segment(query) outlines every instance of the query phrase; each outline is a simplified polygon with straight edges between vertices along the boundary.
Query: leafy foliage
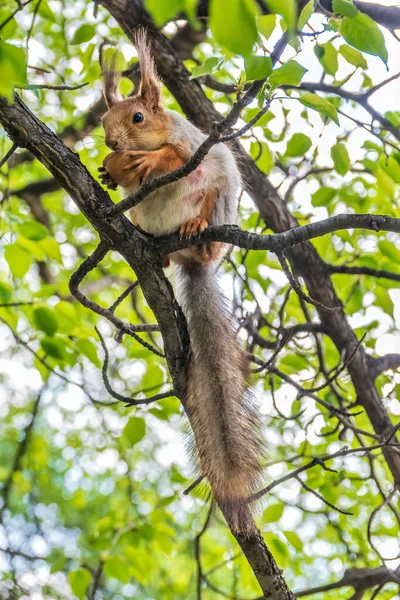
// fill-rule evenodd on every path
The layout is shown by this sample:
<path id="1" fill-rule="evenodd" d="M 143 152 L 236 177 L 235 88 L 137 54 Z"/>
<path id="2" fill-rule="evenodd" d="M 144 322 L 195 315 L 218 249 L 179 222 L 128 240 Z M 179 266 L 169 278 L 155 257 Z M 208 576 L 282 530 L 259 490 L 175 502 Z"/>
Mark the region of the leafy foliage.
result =
<path id="1" fill-rule="evenodd" d="M 63 191 L 49 184 L 49 172 L 26 152 L 20 149 L 0 171 L 0 258 L 1 396 L 0 477 L 2 497 L 0 550 L 2 579 L 17 581 L 28 597 L 118 599 L 195 598 L 197 570 L 193 549 L 209 508 L 197 488 L 187 498 L 182 493 L 194 478 L 182 436 L 185 423 L 176 397 L 134 409 L 112 400 L 104 388 L 101 373 L 103 355 L 95 328 L 99 326 L 110 350 L 109 378 L 116 391 L 140 399 L 171 387 L 165 361 L 130 337 L 117 344 L 110 324 L 72 300 L 67 284 L 74 269 L 97 246 L 96 234 Z M 241 138 L 253 161 L 281 193 L 301 225 L 343 212 L 380 213 L 399 218 L 400 153 L 397 139 L 379 121 L 371 125 L 361 107 L 353 109 L 339 92 L 345 88 L 356 94 L 383 80 L 386 68 L 370 54 L 390 63 L 382 29 L 348 0 L 334 0 L 331 17 L 315 14 L 314 2 L 308 2 L 300 13 L 294 0 L 266 1 L 271 14 L 262 15 L 254 0 L 211 0 L 209 29 L 185 64 L 200 85 L 206 75 L 237 92 L 248 81 L 266 79 L 256 101 L 243 112 L 243 122 L 251 122 L 268 97 L 272 108 Z M 232 296 L 244 343 L 260 362 L 268 361 L 282 340 L 282 332 L 299 327 L 273 360 L 273 368 L 254 376 L 255 394 L 262 407 L 264 434 L 270 445 L 265 470 L 268 482 L 346 445 L 351 449 L 374 443 L 374 430 L 363 409 L 351 421 L 364 435 L 341 423 L 327 406 L 350 407 L 358 401 L 346 370 L 315 394 L 325 405 L 301 394 L 290 382 L 309 388 L 325 384 L 342 359 L 330 336 L 312 331 L 308 322 L 320 323 L 315 307 L 307 307 L 289 286 L 273 254 L 234 250 L 222 268 L 224 289 Z M 129 64 L 136 60 L 115 20 L 100 6 L 96 18 L 91 4 L 81 1 L 27 1 L 16 13 L 16 3 L 5 1 L 0 9 L 0 95 L 11 101 L 16 88 L 33 111 L 77 151 L 93 177 L 108 151 L 102 140 L 99 46 L 105 36 L 118 44 Z M 397 555 L 398 514 L 383 503 L 376 482 L 387 495 L 392 475 L 381 451 L 333 459 L 326 471 L 318 464 L 301 475 L 303 482 L 332 504 L 353 515 L 335 512 L 293 478 L 274 488 L 261 502 L 258 523 L 274 556 L 295 590 L 338 580 L 347 567 L 378 567 L 382 562 L 367 537 L 368 517 L 377 510 L 369 529 L 375 547 L 383 554 Z M 388 352 L 398 329 L 399 279 L 360 274 L 333 273 L 333 284 L 358 338 L 366 332 L 365 345 L 371 357 Z M 201 537 L 201 567 L 211 585 L 238 599 L 260 595 L 253 573 L 218 515 Z M 392 234 L 350 230 L 312 240 L 322 260 L 329 265 L 357 266 L 400 274 L 400 246 Z M 103 306 L 111 306 L 132 280 L 132 272 L 120 256 L 112 252 L 84 282 L 84 293 Z M 188 0 L 146 0 L 145 5 L 158 27 L 186 14 L 198 34 L 205 20 L 195 18 L 197 4 Z M 116 310 L 118 317 L 134 324 L 155 322 L 141 291 L 136 288 Z M 400 389 L 391 373 L 380 374 L 376 382 L 385 409 L 395 423 L 400 411 Z M 264 233 L 266 227 L 245 193 L 240 206 L 240 225 L 249 232 Z M 204 86 L 207 96 L 221 112 L 227 112 L 235 97 L 230 93 Z M 385 100 L 374 104 L 393 127 L 400 127 L 398 107 Z M 274 67 L 268 53 L 285 30 L 291 45 Z M 330 92 L 295 89 L 321 79 L 333 88 Z M 349 598 L 348 587 L 324 593 L 325 599 Z M 144 333 L 142 339 L 162 350 L 159 333 Z M 165 106 L 180 111 L 175 98 L 165 89 Z M 203 581 L 202 600 L 214 599 L 216 592 Z M 80 90 L 43 89 L 38 86 L 82 85 Z M 1 131 L 0 158 L 10 149 L 10 142 Z M 393 598 L 394 585 L 387 584 L 378 598 Z M 174 20 L 163 32 L 172 37 L 179 27 Z M 126 76 L 122 82 L 128 94 L 133 86 Z M 296 29 L 316 34 L 302 37 Z M 120 192 L 110 192 L 116 202 Z"/>

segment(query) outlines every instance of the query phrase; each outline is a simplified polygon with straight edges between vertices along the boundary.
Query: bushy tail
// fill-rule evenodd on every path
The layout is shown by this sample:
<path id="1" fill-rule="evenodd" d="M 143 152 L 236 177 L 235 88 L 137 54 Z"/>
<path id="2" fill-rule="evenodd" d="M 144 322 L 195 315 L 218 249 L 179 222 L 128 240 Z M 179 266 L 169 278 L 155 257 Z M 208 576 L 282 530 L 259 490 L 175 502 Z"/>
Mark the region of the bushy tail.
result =
<path id="1" fill-rule="evenodd" d="M 218 286 L 214 264 L 189 268 L 177 267 L 177 296 L 187 319 L 192 353 L 189 364 L 188 381 L 185 397 L 191 425 L 193 430 L 201 474 L 208 478 L 215 499 L 232 529 L 242 533 L 250 533 L 255 527 L 246 499 L 253 491 L 259 476 L 262 445 L 259 433 L 260 423 L 247 383 L 249 369 L 248 362 L 235 334 L 224 296 Z"/>

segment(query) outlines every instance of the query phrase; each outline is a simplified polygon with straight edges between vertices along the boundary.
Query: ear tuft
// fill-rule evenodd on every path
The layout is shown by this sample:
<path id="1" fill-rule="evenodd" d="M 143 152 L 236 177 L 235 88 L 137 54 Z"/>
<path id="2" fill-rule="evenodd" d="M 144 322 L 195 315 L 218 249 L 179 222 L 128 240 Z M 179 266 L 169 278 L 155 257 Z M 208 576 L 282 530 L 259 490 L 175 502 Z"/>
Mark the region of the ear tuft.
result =
<path id="1" fill-rule="evenodd" d="M 104 61 L 102 50 L 101 48 L 100 57 L 100 61 L 103 79 L 103 90 L 106 103 L 109 109 L 124 99 L 120 91 L 119 87 L 122 74 L 120 70 L 117 69 L 117 64 L 118 52 L 114 53 L 110 60 Z"/>
<path id="2" fill-rule="evenodd" d="M 135 45 L 138 52 L 141 75 L 141 81 L 139 93 L 143 100 L 150 109 L 154 110 L 159 107 L 160 99 L 161 82 L 157 74 L 155 65 L 148 40 L 147 33 L 145 28 L 139 28 L 135 33 Z"/>

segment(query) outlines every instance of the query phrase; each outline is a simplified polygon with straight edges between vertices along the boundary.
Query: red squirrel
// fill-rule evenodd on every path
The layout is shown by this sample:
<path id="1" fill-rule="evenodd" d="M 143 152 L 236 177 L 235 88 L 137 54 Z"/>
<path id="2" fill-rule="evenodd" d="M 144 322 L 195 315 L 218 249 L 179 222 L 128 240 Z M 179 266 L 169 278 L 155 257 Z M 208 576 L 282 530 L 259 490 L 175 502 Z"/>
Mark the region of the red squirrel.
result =
<path id="1" fill-rule="evenodd" d="M 226 245 L 213 241 L 177 251 L 167 257 L 175 269 L 177 298 L 187 319 L 191 348 L 185 394 L 185 404 L 194 434 L 195 447 L 198 455 L 200 474 L 207 477 L 216 501 L 234 531 L 249 534 L 256 528 L 247 501 L 259 479 L 262 445 L 260 434 L 260 420 L 248 388 L 249 363 L 237 340 L 227 302 L 217 284 L 217 269 L 227 250 Z M 120 185 L 125 195 L 135 192 L 145 181 L 179 168 L 191 157 L 206 137 L 201 131 L 175 111 L 164 109 L 160 103 L 160 84 L 145 32 L 141 30 L 136 38 L 141 74 L 141 83 L 137 95 L 124 99 L 119 92 L 120 75 L 112 67 L 104 70 L 104 95 L 109 110 L 102 118 L 106 144 L 113 152 L 106 157 L 99 171 L 102 183 L 113 189 Z M 232 152 L 224 143 L 218 143 L 212 147 L 198 168 L 189 175 L 152 193 L 129 212 L 134 225 L 156 237 L 178 231 L 182 237 L 196 235 L 210 225 L 236 224 L 238 198 L 241 185 L 240 174 Z"/>

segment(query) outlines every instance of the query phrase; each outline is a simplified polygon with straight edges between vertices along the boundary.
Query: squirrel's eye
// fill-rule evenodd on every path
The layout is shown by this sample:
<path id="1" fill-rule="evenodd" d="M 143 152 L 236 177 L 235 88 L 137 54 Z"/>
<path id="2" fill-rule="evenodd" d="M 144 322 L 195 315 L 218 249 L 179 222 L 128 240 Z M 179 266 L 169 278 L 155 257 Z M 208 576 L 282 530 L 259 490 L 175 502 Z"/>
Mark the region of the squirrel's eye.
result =
<path id="1" fill-rule="evenodd" d="M 138 112 L 133 115 L 133 121 L 134 123 L 138 123 L 143 122 L 144 118 L 144 115 L 140 112 Z"/>

